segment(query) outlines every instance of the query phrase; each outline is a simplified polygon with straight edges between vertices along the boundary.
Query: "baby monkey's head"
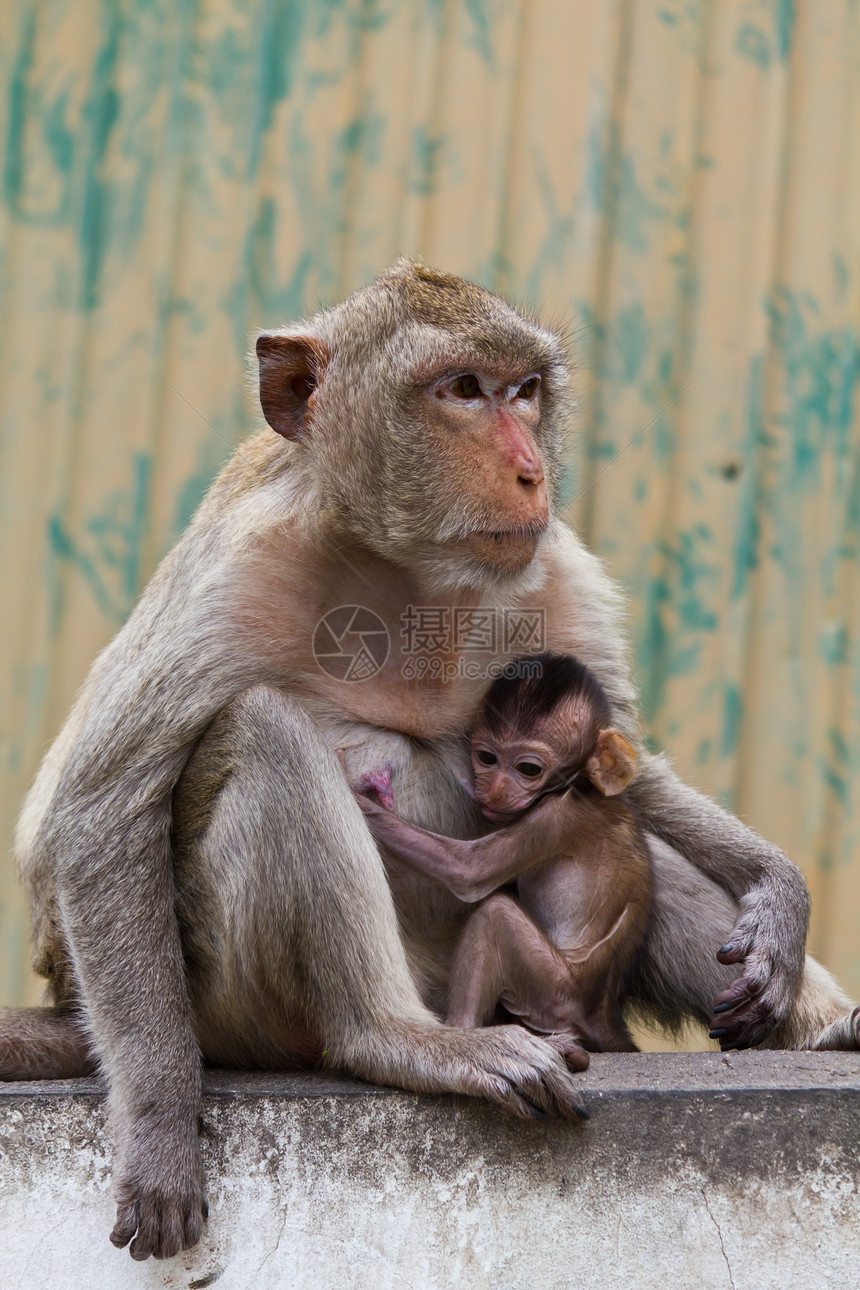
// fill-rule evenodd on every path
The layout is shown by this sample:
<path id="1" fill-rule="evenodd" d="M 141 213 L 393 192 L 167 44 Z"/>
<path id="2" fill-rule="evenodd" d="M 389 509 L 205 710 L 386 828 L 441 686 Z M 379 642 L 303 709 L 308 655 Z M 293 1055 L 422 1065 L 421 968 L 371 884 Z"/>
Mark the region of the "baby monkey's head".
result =
<path id="1" fill-rule="evenodd" d="M 539 796 L 566 787 L 581 773 L 606 797 L 622 792 L 634 775 L 636 755 L 634 749 L 618 731 L 610 727 L 610 709 L 604 690 L 593 673 L 573 656 L 545 653 L 513 660 L 490 687 L 478 711 L 470 738 L 476 795 L 486 817 L 498 823 L 509 822 L 526 810 Z"/>

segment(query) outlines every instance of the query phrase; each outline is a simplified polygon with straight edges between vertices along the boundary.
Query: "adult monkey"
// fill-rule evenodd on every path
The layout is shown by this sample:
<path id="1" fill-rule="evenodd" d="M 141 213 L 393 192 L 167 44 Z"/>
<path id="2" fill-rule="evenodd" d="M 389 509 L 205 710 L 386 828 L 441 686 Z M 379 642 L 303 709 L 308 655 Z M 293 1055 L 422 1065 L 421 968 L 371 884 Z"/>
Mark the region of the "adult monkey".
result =
<path id="1" fill-rule="evenodd" d="M 448 765 L 485 684 L 445 669 L 437 680 L 404 676 L 399 630 L 408 606 L 545 608 L 547 648 L 576 654 L 596 672 L 610 699 L 613 723 L 640 751 L 640 771 L 630 790 L 655 841 L 655 918 L 635 990 L 639 1003 L 669 1021 L 690 1013 L 706 1022 L 718 990 L 731 1008 L 723 1041 L 753 1044 L 772 1032 L 785 1043 L 855 1041 L 846 1001 L 821 968 L 809 969 L 800 992 L 808 900 L 801 876 L 784 856 L 676 779 L 665 762 L 642 751 L 613 590 L 597 562 L 550 512 L 568 406 L 568 370 L 561 340 L 483 289 L 403 261 L 366 289 L 307 323 L 259 337 L 260 399 L 269 427 L 242 447 L 216 480 L 182 540 L 157 571 L 125 627 L 97 660 L 67 723 L 43 764 L 18 826 L 17 853 L 32 901 L 36 969 L 48 976 L 57 1008 L 5 1012 L 0 1025 L 0 1069 L 9 1077 L 79 1074 L 91 1065 L 85 1035 L 90 1035 L 107 1076 L 118 1141 L 114 1241 L 138 1258 L 170 1255 L 198 1240 L 205 1206 L 198 1141 L 201 1061 L 273 1067 L 323 1047 L 331 1065 L 405 1088 L 481 1093 L 517 1113 L 576 1113 L 576 1093 L 557 1049 L 516 1027 L 465 1031 L 443 1028 L 425 1004 L 441 1007 L 449 955 L 468 909 L 444 890 L 402 870 L 386 873 L 333 749 L 343 747 L 353 780 L 391 761 L 402 814 L 439 833 L 466 836 L 479 826 Z M 361 684 L 332 679 L 313 659 L 313 630 L 328 610 L 363 605 L 388 624 L 393 648 L 382 670 Z M 716 964 L 712 951 L 729 940 L 744 973 Z M 456 641 L 439 641 L 436 663 L 457 663 Z"/>

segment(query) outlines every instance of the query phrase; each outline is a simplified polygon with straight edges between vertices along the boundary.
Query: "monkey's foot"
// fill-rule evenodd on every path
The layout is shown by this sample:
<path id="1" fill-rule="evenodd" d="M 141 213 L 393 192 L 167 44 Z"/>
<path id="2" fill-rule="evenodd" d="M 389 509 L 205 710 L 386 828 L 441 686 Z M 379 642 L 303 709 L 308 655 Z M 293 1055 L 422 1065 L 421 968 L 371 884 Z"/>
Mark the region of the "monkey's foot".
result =
<path id="1" fill-rule="evenodd" d="M 146 1132 L 138 1132 L 138 1140 L 133 1150 L 123 1152 L 115 1183 L 117 1218 L 109 1239 L 116 1247 L 123 1248 L 131 1242 L 129 1252 L 133 1259 L 140 1261 L 152 1256 L 158 1259 L 171 1257 L 199 1242 L 208 1212 L 204 1191 L 202 1169 L 197 1142 L 179 1144 L 171 1137 L 165 1137 L 163 1128 L 151 1130 L 159 1136 L 151 1141 Z"/>
<path id="2" fill-rule="evenodd" d="M 581 1037 L 568 1033 L 562 1033 L 556 1032 L 540 1036 L 548 1043 L 559 1052 L 569 1069 L 576 1072 L 581 1072 L 588 1068 L 590 1061 L 590 1054 L 582 1045 Z M 579 1112 L 585 1118 L 589 1118 L 587 1113 Z"/>
<path id="3" fill-rule="evenodd" d="M 572 1036 L 558 1035 L 538 1038 L 516 1024 L 469 1030 L 438 1026 L 400 1032 L 395 1048 L 387 1036 L 381 1041 L 386 1047 L 363 1059 L 357 1053 L 343 1064 L 369 1079 L 421 1092 L 455 1092 L 486 1098 L 521 1118 L 542 1118 L 588 1119 L 576 1085 L 566 1062 L 575 1070 L 583 1070 L 589 1061 Z"/>

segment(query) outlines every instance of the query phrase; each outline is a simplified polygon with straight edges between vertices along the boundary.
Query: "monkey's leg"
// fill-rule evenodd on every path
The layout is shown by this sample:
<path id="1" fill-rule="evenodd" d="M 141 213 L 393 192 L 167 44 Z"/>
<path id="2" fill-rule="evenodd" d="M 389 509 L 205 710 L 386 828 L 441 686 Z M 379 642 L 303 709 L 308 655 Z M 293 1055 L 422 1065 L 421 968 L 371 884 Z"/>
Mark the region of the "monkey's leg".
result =
<path id="1" fill-rule="evenodd" d="M 662 757 L 645 756 L 629 791 L 639 811 L 641 826 L 680 852 L 707 877 L 737 899 L 735 920 L 715 947 L 724 963 L 742 965 L 736 980 L 722 991 L 716 1005 L 733 1015 L 727 1027 L 714 1020 L 714 1027 L 727 1032 L 721 1038 L 727 1043 L 758 1044 L 793 1011 L 804 970 L 804 947 L 809 918 L 809 894 L 800 871 L 778 848 L 764 840 L 715 803 L 681 782 Z"/>
<path id="2" fill-rule="evenodd" d="M 369 1079 L 420 1091 L 453 1091 L 485 1096 L 517 1114 L 577 1115 L 578 1097 L 571 1076 L 552 1047 L 515 1026 L 472 1032 L 445 1028 L 423 1005 L 409 972 L 382 861 L 334 753 L 302 708 L 279 691 L 261 687 L 246 692 L 219 718 L 192 758 L 174 801 L 180 922 L 184 930 L 191 996 L 203 1051 L 210 1060 L 236 1059 L 237 1048 L 244 1048 L 248 1065 L 260 1061 L 259 1030 L 266 1058 L 280 1042 L 287 1057 L 289 1027 L 297 1022 L 320 1035 L 328 1063 Z M 201 805 L 197 835 L 188 836 L 196 803 Z"/>
<path id="3" fill-rule="evenodd" d="M 543 1033 L 584 1034 L 585 1014 L 569 964 L 513 899 L 498 892 L 485 900 L 470 917 L 463 931 L 454 960 L 449 1001 L 448 1024 L 467 1027 L 483 1025 L 491 1016 L 498 1002 L 530 1028 Z"/>
<path id="4" fill-rule="evenodd" d="M 85 1031 L 72 1012 L 50 1007 L 36 1008 L 0 1008 L 0 1080 L 43 1080 L 76 1078 L 93 1073 L 98 1065 L 90 1050 Z"/>
<path id="5" fill-rule="evenodd" d="M 509 937 L 501 907 L 516 906 L 509 897 L 501 894 L 488 897 L 470 914 L 459 940 L 452 964 L 446 1022 L 450 1027 L 473 1028 L 485 1026 L 495 1012 L 510 976 L 507 966 Z M 504 953 L 498 943 L 500 934 L 505 942 Z"/>
<path id="6" fill-rule="evenodd" d="M 609 1052 L 636 1052 L 640 1051 L 617 1009 L 611 992 L 607 992 L 597 1007 L 588 1013 L 583 1026 L 583 1042 L 590 1051 Z"/>
<path id="7" fill-rule="evenodd" d="M 648 843 L 652 866 L 652 895 L 651 916 L 645 943 L 640 952 L 626 994 L 629 1001 L 672 1030 L 692 1018 L 705 1027 L 710 1024 L 714 997 L 741 974 L 739 966 L 724 966 L 717 961 L 716 952 L 737 921 L 738 905 L 729 895 L 664 842 L 648 834 Z"/>

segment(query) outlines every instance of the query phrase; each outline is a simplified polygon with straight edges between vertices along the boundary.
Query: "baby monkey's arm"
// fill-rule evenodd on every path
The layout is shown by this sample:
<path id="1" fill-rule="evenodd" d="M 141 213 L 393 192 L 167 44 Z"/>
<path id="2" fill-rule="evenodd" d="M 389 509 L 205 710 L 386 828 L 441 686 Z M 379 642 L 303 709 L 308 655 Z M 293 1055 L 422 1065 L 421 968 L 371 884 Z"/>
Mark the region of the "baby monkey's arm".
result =
<path id="1" fill-rule="evenodd" d="M 393 858 L 442 884 L 462 901 L 473 904 L 533 867 L 570 851 L 580 803 L 569 793 L 548 795 L 519 819 L 491 834 L 469 841 L 451 839 L 410 824 L 369 797 L 357 792 L 356 797 L 375 839 Z"/>

